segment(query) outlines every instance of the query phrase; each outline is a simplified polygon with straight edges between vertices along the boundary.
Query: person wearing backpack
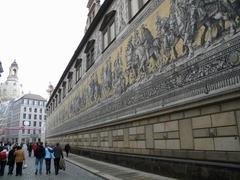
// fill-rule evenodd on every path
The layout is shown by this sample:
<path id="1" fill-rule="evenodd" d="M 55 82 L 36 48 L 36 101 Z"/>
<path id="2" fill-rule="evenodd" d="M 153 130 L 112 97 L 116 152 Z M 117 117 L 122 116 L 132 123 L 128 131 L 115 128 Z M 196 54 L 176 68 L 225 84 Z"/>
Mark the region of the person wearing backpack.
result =
<path id="1" fill-rule="evenodd" d="M 43 160 L 45 156 L 45 147 L 44 149 L 43 144 L 44 143 L 40 142 L 39 143 L 37 146 L 36 151 L 35 149 L 34 154 L 36 159 L 35 162 L 36 172 L 35 170 L 35 174 L 36 176 L 39 170 L 39 174 L 42 174 L 42 168 Z"/>
<path id="2" fill-rule="evenodd" d="M 6 149 L 2 147 L 1 146 L 0 153 L 0 157 L 1 161 L 0 168 L 0 176 L 3 176 L 4 174 L 5 167 L 6 165 L 8 152 L 7 149 Z"/>
<path id="3" fill-rule="evenodd" d="M 45 147 L 45 160 L 46 170 L 46 174 L 50 174 L 51 173 L 50 169 L 51 171 L 51 159 L 54 159 L 53 150 L 51 147 L 46 144 Z"/>

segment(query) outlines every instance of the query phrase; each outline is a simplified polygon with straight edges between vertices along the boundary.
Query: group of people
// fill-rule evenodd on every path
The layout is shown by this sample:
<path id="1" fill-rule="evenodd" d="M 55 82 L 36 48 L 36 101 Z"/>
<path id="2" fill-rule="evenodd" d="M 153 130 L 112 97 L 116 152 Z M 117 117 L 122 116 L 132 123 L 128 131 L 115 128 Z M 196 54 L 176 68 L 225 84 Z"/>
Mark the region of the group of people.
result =
<path id="1" fill-rule="evenodd" d="M 51 160 L 53 159 L 54 163 L 55 175 L 58 175 L 61 163 L 62 163 L 64 156 L 63 157 L 63 152 L 61 147 L 58 142 L 55 147 L 52 147 L 47 144 L 46 143 L 44 148 L 43 143 L 43 142 L 38 141 L 40 142 L 34 143 L 29 143 L 27 144 L 28 156 L 30 157 L 32 156 L 32 152 L 34 153 L 35 161 L 35 175 L 40 174 L 42 174 L 42 168 L 44 160 L 45 160 L 46 170 L 46 174 L 50 174 L 51 172 Z M 19 145 L 15 144 L 17 145 L 8 145 L 1 146 L 0 144 L 0 176 L 4 175 L 5 168 L 7 164 L 8 166 L 8 175 L 12 175 L 13 173 L 14 167 L 16 164 L 16 176 L 22 176 L 22 172 L 23 166 L 24 168 L 26 164 L 25 160 L 25 156 L 23 148 L 22 149 L 23 145 Z M 69 144 L 66 144 L 64 149 L 65 149 L 67 155 L 67 157 L 70 150 L 70 148 Z"/>
<path id="2" fill-rule="evenodd" d="M 25 162 L 25 157 L 24 152 L 21 145 L 17 145 L 17 144 L 11 146 L 8 144 L 9 145 L 0 146 L 0 176 L 4 176 L 5 166 L 8 165 L 8 175 L 12 175 L 13 173 L 14 167 L 16 163 L 16 176 L 21 176 L 22 174 L 22 169 L 23 165 Z"/>

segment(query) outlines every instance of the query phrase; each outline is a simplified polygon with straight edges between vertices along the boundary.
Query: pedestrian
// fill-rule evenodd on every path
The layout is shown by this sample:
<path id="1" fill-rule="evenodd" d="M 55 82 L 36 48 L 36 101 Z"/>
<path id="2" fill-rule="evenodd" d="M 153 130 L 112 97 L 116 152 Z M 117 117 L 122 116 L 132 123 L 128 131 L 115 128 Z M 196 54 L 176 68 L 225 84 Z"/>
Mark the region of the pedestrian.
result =
<path id="1" fill-rule="evenodd" d="M 28 153 L 29 157 L 31 157 L 32 151 L 32 143 L 28 143 L 27 146 Z"/>
<path id="2" fill-rule="evenodd" d="M 8 175 L 12 175 L 13 173 L 14 166 L 15 162 L 15 154 L 14 154 L 17 148 L 16 146 L 13 146 L 11 150 L 9 151 L 8 158 L 8 162 L 7 163 L 9 167 L 8 170 Z"/>
<path id="3" fill-rule="evenodd" d="M 42 174 L 42 170 L 43 160 L 45 156 L 45 148 L 43 147 L 43 143 L 41 142 L 39 142 L 36 149 L 35 148 L 34 154 L 36 159 L 35 161 L 35 165 L 36 171 L 35 169 L 35 174 L 36 176 L 39 170 L 39 174 Z"/>
<path id="4" fill-rule="evenodd" d="M 23 164 L 25 160 L 25 156 L 24 151 L 23 151 L 21 146 L 17 146 L 17 149 L 14 154 L 15 155 L 16 169 L 16 176 L 22 176 L 22 170 Z"/>
<path id="5" fill-rule="evenodd" d="M 0 153 L 0 157 L 1 161 L 0 166 L 0 176 L 3 176 L 4 174 L 4 172 L 7 160 L 8 152 L 6 148 L 2 147 L 1 146 Z"/>
<path id="6" fill-rule="evenodd" d="M 45 160 L 46 170 L 46 174 L 50 174 L 51 172 L 51 159 L 54 159 L 53 150 L 51 147 L 46 144 L 45 147 Z"/>
<path id="7" fill-rule="evenodd" d="M 60 143 L 57 143 L 53 150 L 54 152 L 54 158 L 55 156 L 54 161 L 55 175 L 58 175 L 59 169 L 59 163 L 61 156 L 63 159 L 63 154 L 62 149 L 59 144 Z"/>
<path id="8" fill-rule="evenodd" d="M 68 157 L 68 155 L 70 151 L 70 149 L 71 149 L 69 144 L 66 144 L 65 147 L 66 156 Z"/>

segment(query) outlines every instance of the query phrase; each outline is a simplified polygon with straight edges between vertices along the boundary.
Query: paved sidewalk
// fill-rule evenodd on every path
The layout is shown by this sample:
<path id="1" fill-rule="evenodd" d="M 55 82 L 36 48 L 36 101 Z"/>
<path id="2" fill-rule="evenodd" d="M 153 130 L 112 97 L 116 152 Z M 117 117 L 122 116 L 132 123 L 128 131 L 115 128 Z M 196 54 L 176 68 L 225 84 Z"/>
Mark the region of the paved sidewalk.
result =
<path id="1" fill-rule="evenodd" d="M 95 160 L 81 156 L 76 155 L 72 154 L 69 154 L 69 157 L 64 157 L 67 161 L 76 165 L 88 171 L 105 179 L 112 180 L 175 180 L 172 178 L 170 178 L 140 171 L 112 164 L 100 161 Z"/>

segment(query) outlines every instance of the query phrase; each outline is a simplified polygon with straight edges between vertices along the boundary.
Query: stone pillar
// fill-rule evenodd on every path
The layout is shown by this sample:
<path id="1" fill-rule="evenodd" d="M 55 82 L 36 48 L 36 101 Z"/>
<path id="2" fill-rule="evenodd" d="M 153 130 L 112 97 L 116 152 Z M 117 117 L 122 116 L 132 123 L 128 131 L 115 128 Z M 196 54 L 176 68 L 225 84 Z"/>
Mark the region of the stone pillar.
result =
<path id="1" fill-rule="evenodd" d="M 179 122 L 180 138 L 181 149 L 192 149 L 194 148 L 193 144 L 193 140 L 192 125 L 191 119 L 186 119 L 184 120 L 180 120 Z"/>

